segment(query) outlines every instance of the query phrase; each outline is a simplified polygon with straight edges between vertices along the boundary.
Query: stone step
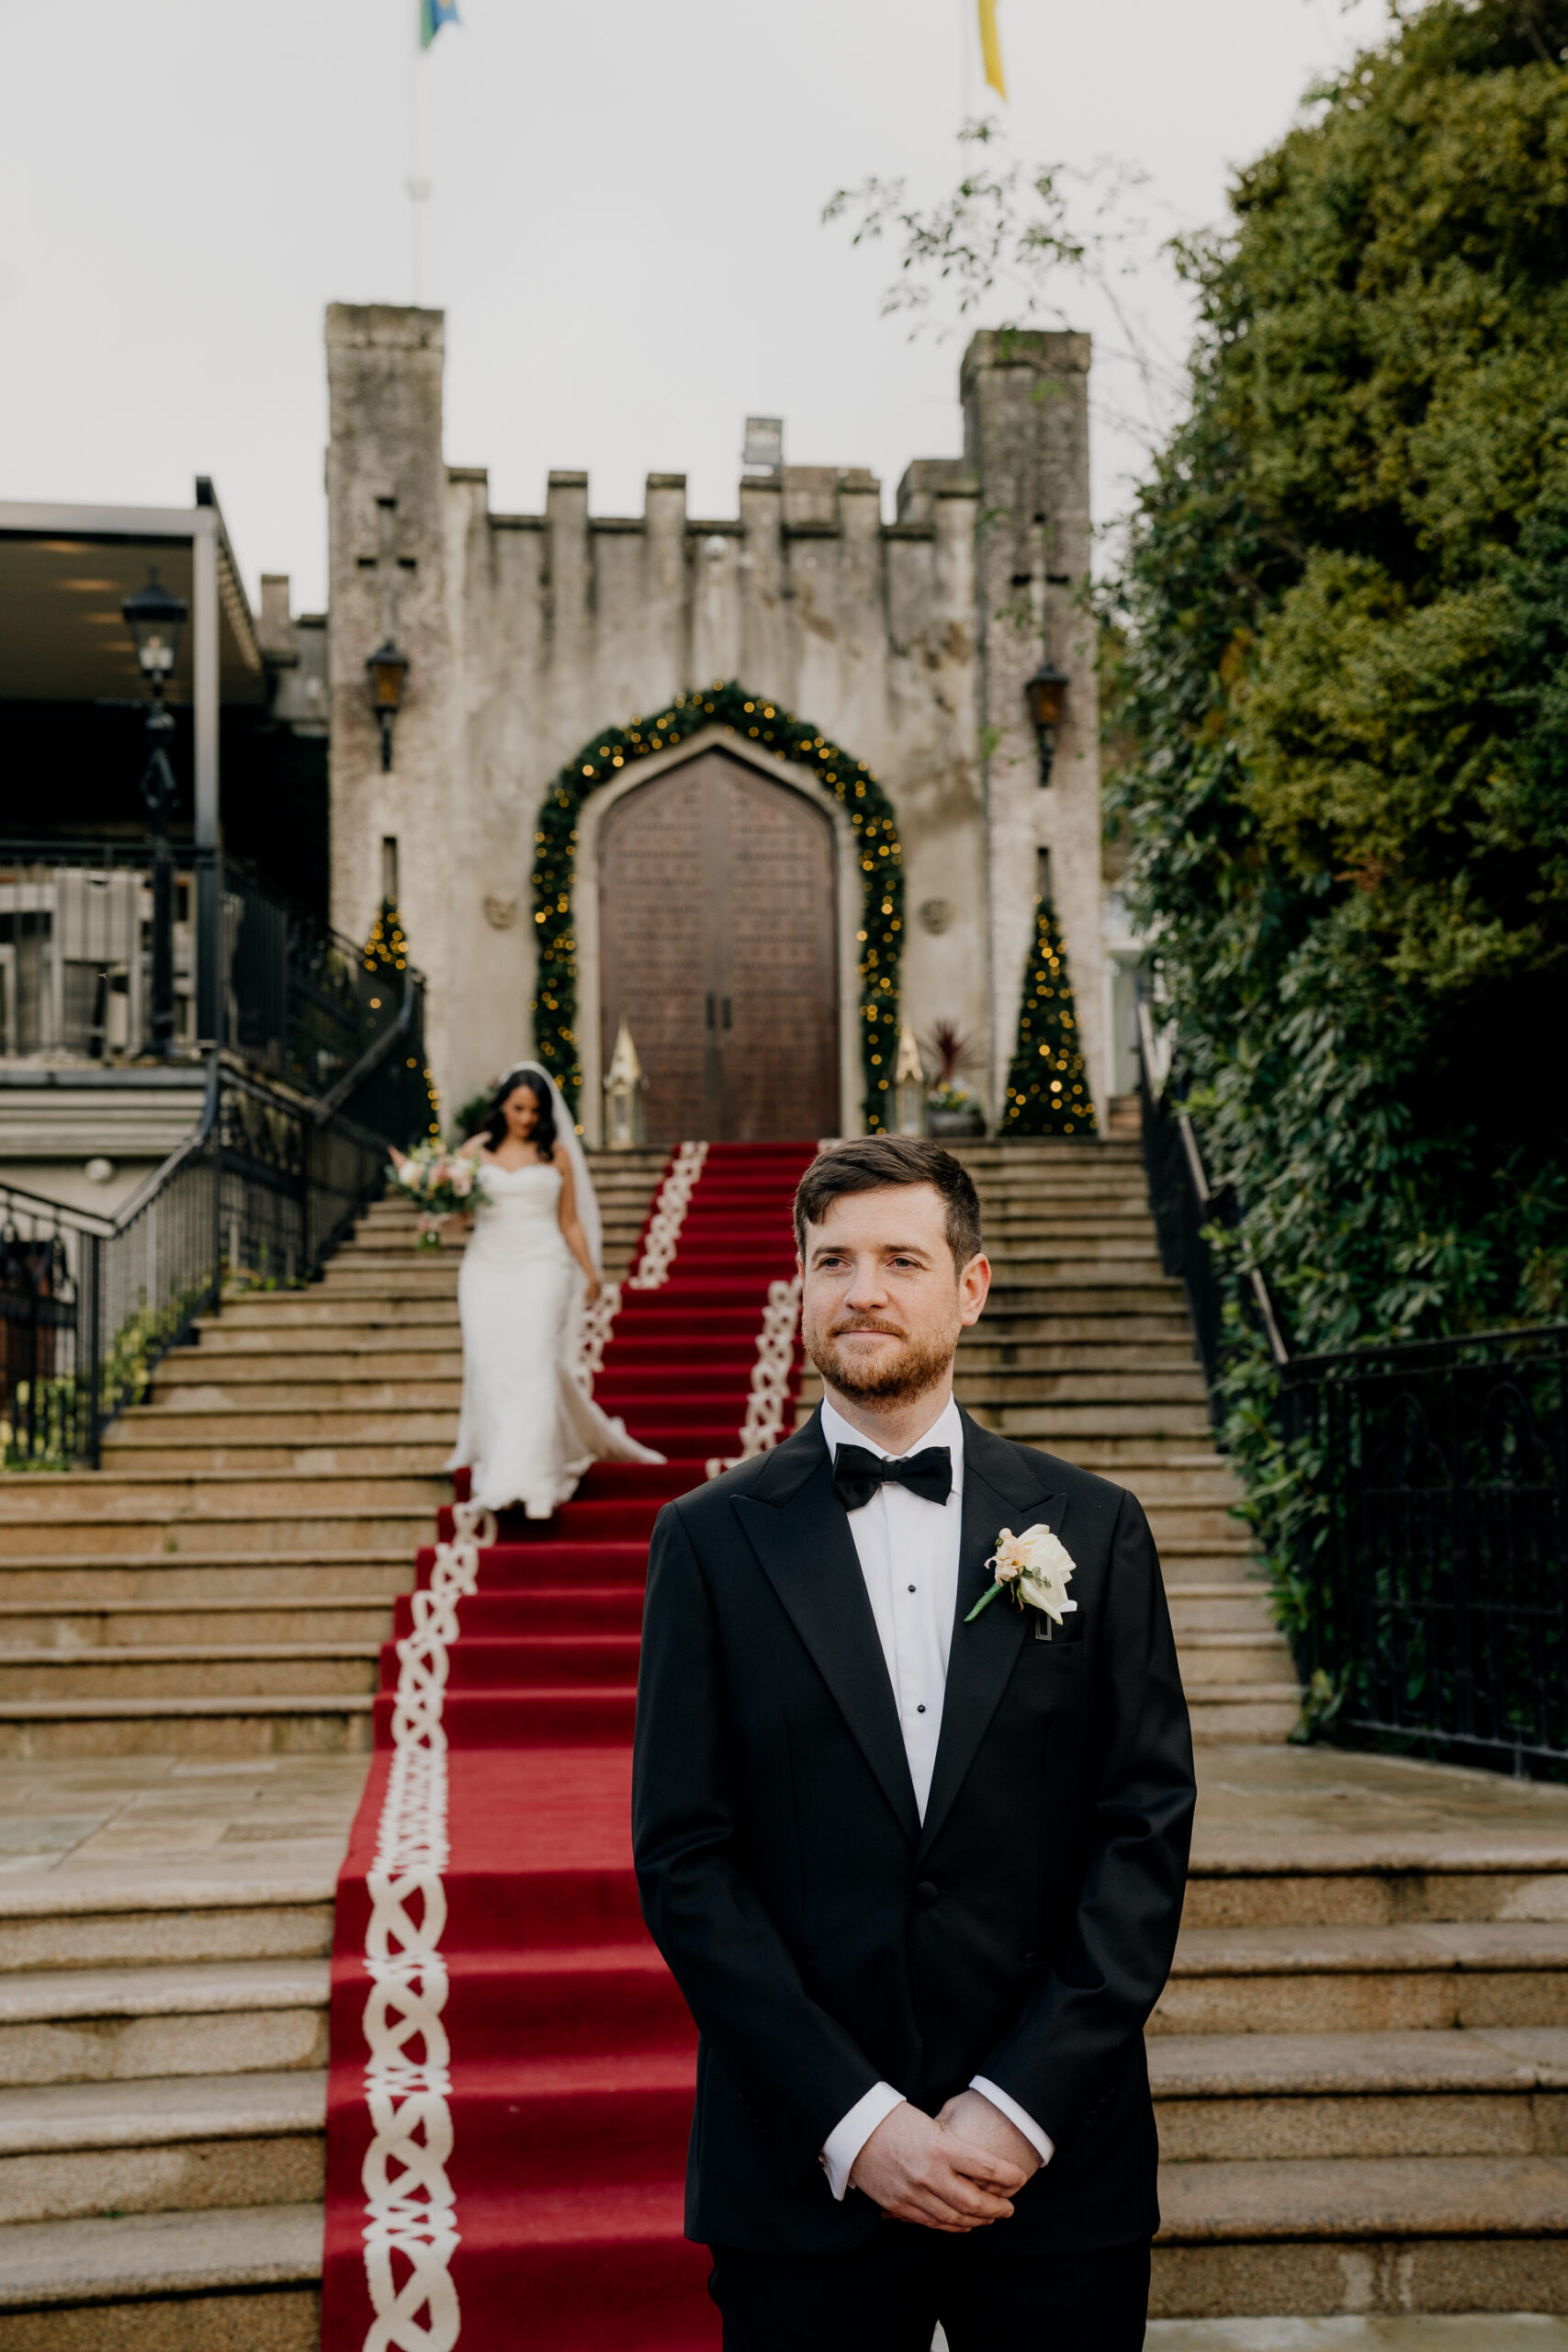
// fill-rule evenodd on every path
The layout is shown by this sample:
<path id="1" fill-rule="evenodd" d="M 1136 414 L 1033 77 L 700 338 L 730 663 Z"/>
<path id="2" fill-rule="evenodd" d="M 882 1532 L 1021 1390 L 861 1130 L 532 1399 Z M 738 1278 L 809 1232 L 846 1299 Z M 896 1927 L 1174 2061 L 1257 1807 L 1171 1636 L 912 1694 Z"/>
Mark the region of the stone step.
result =
<path id="1" fill-rule="evenodd" d="M 128 1705 L 150 1699 L 249 1700 L 254 1698 L 331 1699 L 373 1689 L 381 1648 L 378 1641 L 313 1641 L 303 1643 L 260 1643 L 239 1640 L 198 1645 L 150 1642 L 128 1645 L 7 1647 L 0 1651 L 0 1702 L 10 1719 L 28 1702 L 116 1701 Z"/>
<path id="2" fill-rule="evenodd" d="M 320 2201 L 287 2201 L 207 2211 L 139 2213 L 18 2224 L 0 2231 L 0 2331 L 17 2352 L 319 2352 L 323 2218 Z"/>
<path id="3" fill-rule="evenodd" d="M 243 1473 L 210 1473 L 201 1476 L 136 1470 L 108 1475 L 94 1472 L 40 1473 L 6 1482 L 6 1526 L 13 1532 L 77 1517 L 85 1509 L 94 1510 L 106 1524 L 124 1516 L 188 1517 L 197 1504 L 216 1517 L 235 1510 L 310 1513 L 321 1505 L 372 1507 L 395 1487 L 398 1503 L 437 1505 L 450 1498 L 450 1484 L 425 1476 L 343 1479 L 331 1473 L 292 1473 L 279 1478 L 258 1479 Z"/>
<path id="4" fill-rule="evenodd" d="M 962 1376 L 1058 1381 L 1066 1377 L 1117 1375 L 1143 1378 L 1171 1374 L 1184 1375 L 1195 1370 L 1190 1340 L 1182 1332 L 1170 1339 L 1129 1338 L 1110 1334 L 1071 1339 L 1060 1338 L 1049 1344 L 999 1340 L 987 1337 L 984 1322 L 961 1345 L 957 1361 Z"/>
<path id="5" fill-rule="evenodd" d="M 1192 1635 L 1203 1634 L 1242 1634 L 1272 1629 L 1271 1603 L 1268 1593 L 1257 1584 L 1211 1582 L 1197 1588 L 1174 1584 L 1167 1575 L 1167 1596 L 1179 1646 Z"/>
<path id="6" fill-rule="evenodd" d="M 1184 1688 L 1190 1701 L 1201 1691 L 1224 1700 L 1230 1686 L 1267 1683 L 1288 1684 L 1294 1696 L 1295 1679 L 1292 1653 L 1284 1637 L 1265 1624 L 1257 1629 L 1190 1631 L 1179 1635 L 1178 1648 Z"/>
<path id="7" fill-rule="evenodd" d="M 448 1301 L 456 1306 L 457 1274 L 462 1252 L 455 1248 L 435 1251 L 409 1253 L 409 1264 L 396 1276 L 396 1293 L 412 1300 Z M 323 1295 L 329 1298 L 387 1300 L 393 1291 L 389 1271 L 372 1266 L 330 1267 L 322 1281 Z"/>
<path id="8" fill-rule="evenodd" d="M 176 1403 L 135 1407 L 117 1419 L 105 1442 L 127 1455 L 120 1467 L 145 1470 L 153 1466 L 137 1458 L 143 1448 L 232 1442 L 237 1436 L 246 1444 L 301 1443 L 311 1441 L 362 1445 L 436 1442 L 445 1435 L 449 1446 L 455 1422 L 444 1406 L 366 1408 L 341 1402 L 293 1405 L 268 1412 L 249 1396 L 243 1406 L 224 1405 L 185 1392 Z"/>
<path id="9" fill-rule="evenodd" d="M 457 1321 L 456 1303 L 424 1297 L 400 1301 L 393 1290 L 378 1298 L 353 1302 L 330 1300 L 319 1287 L 301 1293 L 267 1295 L 263 1300 L 243 1297 L 226 1305 L 221 1317 L 199 1318 L 194 1348 L 208 1349 L 240 1333 L 273 1332 L 329 1326 L 335 1329 L 360 1331 L 444 1329 Z M 177 1364 L 191 1350 L 183 1346 L 165 1356 L 160 1367 Z"/>
<path id="10" fill-rule="evenodd" d="M 50 1604 L 68 1612 L 144 1601 L 171 1606 L 193 1605 L 242 1592 L 248 1600 L 281 1604 L 321 1598 L 350 1604 L 387 1600 L 412 1587 L 414 1535 L 398 1548 L 330 1551 L 324 1546 L 290 1552 L 275 1548 L 265 1556 L 215 1550 L 203 1555 L 198 1547 L 113 1555 L 37 1550 L 0 1558 L 0 1605 L 7 1613 L 23 1614 Z"/>
<path id="11" fill-rule="evenodd" d="M 1351 1830 L 1305 1829 L 1288 1815 L 1240 1843 L 1228 1838 L 1223 1860 L 1204 1853 L 1200 1813 L 1200 1842 L 1187 1886 L 1182 1936 L 1200 1930 L 1361 1931 L 1421 1925 L 1558 1924 L 1568 1921 L 1568 1836 L 1501 1842 L 1481 1826 L 1466 1834 L 1434 1809 L 1435 1829 L 1416 1823 L 1401 1838 L 1357 1838 Z"/>
<path id="12" fill-rule="evenodd" d="M 364 1345 L 324 1331 L 318 1340 L 297 1334 L 302 1344 L 250 1345 L 209 1352 L 199 1364 L 166 1370 L 172 1359 L 165 1358 L 153 1382 L 153 1402 L 177 1403 L 191 1389 L 229 1395 L 240 1388 L 248 1398 L 254 1385 L 312 1385 L 461 1383 L 461 1336 L 455 1323 L 450 1332 L 427 1346 Z"/>
<path id="13" fill-rule="evenodd" d="M 99 1866 L 87 1880 L 53 1871 L 28 1883 L 0 1878 L 0 1987 L 12 1973 L 186 1968 L 218 1964 L 325 1960 L 332 1950 L 334 1892 L 333 1872 L 254 1872 L 254 1848 L 238 1858 L 243 1876 L 216 1869 L 209 1855 L 187 1870 Z"/>
<path id="14" fill-rule="evenodd" d="M 345 1438 L 336 1442 L 267 1444 L 208 1441 L 165 1444 L 153 1435 L 105 1443 L 104 1475 L 115 1475 L 131 1465 L 151 1472 L 190 1472 L 196 1476 L 242 1475 L 254 1479 L 282 1474 L 344 1477 L 362 1482 L 373 1476 L 421 1474 L 434 1479 L 444 1473 L 457 1432 L 456 1415 L 441 1416 L 433 1435 L 369 1442 Z"/>
<path id="15" fill-rule="evenodd" d="M 0 1659 L 15 1649 L 54 1648 L 71 1657 L 96 1650 L 146 1646 L 235 1645 L 348 1642 L 360 1649 L 391 1638 L 394 1594 L 356 1601 L 335 1595 L 265 1599 L 254 1589 L 255 1578 L 247 1575 L 244 1597 L 135 1600 L 73 1607 L 57 1597 L 54 1606 L 0 1600 Z M 407 1565 L 397 1589 L 407 1589 L 412 1580 L 412 1563 Z"/>
<path id="16" fill-rule="evenodd" d="M 1373 1927 L 1183 1928 L 1169 1981 L 1150 2021 L 1150 2033 L 1203 2034 L 1438 2033 L 1455 2029 L 1568 2029 L 1568 1920 L 1443 1922 Z"/>
<path id="17" fill-rule="evenodd" d="M 1552 2156 L 1469 2156 L 1465 2157 L 1296 2159 L 1224 2163 L 1173 2162 L 1160 2168 L 1162 2230 L 1156 2245 L 1151 2308 L 1160 2316 L 1267 2310 L 1284 2313 L 1568 2311 L 1568 2162 Z"/>
<path id="18" fill-rule="evenodd" d="M 61 1509 L 24 1524 L 0 1521 L 0 1578 L 13 1557 L 32 1557 L 46 1534 L 53 1555 L 62 1562 L 96 1557 L 112 1565 L 121 1555 L 141 1556 L 157 1548 L 173 1557 L 182 1553 L 205 1559 L 220 1554 L 236 1559 L 268 1562 L 280 1552 L 388 1552 L 401 1547 L 406 1556 L 429 1536 L 435 1500 L 376 1507 L 319 1499 L 291 1514 L 273 1516 L 244 1501 L 211 1493 L 202 1496 L 187 1515 L 126 1506 L 113 1514 Z M 450 1480 L 445 1480 L 439 1500 L 450 1498 Z"/>
<path id="19" fill-rule="evenodd" d="M 1272 1742 L 1287 1738 L 1300 1722 L 1301 1692 L 1294 1680 L 1208 1685 L 1184 1681 L 1195 1744 Z"/>
<path id="20" fill-rule="evenodd" d="M 1054 1443 L 1067 1446 L 1076 1436 L 1096 1434 L 1157 1435 L 1197 1439 L 1208 1433 L 1212 1426 L 1206 1404 L 1166 1403 L 1120 1403 L 1110 1401 L 1098 1404 L 981 1405 L 975 1416 L 1000 1433 L 1051 1449 Z M 955 1391 L 961 1402 L 969 1403 L 964 1378 L 955 1379 Z"/>
<path id="21" fill-rule="evenodd" d="M 122 1413 L 112 1427 L 116 1442 L 132 1430 L 150 1428 L 166 1436 L 173 1422 L 186 1423 L 192 1436 L 209 1435 L 215 1417 L 242 1414 L 250 1425 L 260 1429 L 265 1416 L 277 1416 L 281 1434 L 363 1434 L 362 1422 L 393 1427 L 393 1417 L 456 1414 L 460 1401 L 461 1377 L 403 1383 L 266 1379 L 231 1384 L 177 1386 L 162 1395 L 155 1382 L 151 1401 Z"/>
<path id="22" fill-rule="evenodd" d="M 1568 2154 L 1568 2031 L 1541 2028 L 1472 2031 L 1155 2034 L 1147 2046 L 1164 2163 L 1293 2158 L 1559 2155 Z"/>
<path id="23" fill-rule="evenodd" d="M 0 2079 L 17 2086 L 323 2068 L 327 2062 L 326 2014 L 332 1972 L 326 1960 L 230 1962 L 187 1966 L 65 1971 L 0 1976 Z"/>
<path id="24" fill-rule="evenodd" d="M 1206 1390 L 1201 1370 L 1190 1364 L 1150 1371 L 1137 1369 L 1049 1372 L 973 1366 L 962 1354 L 955 1368 L 955 1386 L 961 1389 L 965 1402 L 1006 1407 L 1015 1411 L 1066 1407 L 1082 1408 L 1093 1404 L 1200 1404 L 1203 1409 L 1203 1427 L 1210 1427 Z"/>
<path id="25" fill-rule="evenodd" d="M 1156 1261 L 1139 1259 L 1060 1258 L 1050 1262 L 1010 1259 L 993 1265 L 993 1294 L 998 1312 L 1011 1312 L 1036 1300 L 1041 1311 L 1062 1312 L 1157 1309 L 1184 1297 L 1179 1284 L 1166 1276 Z"/>
<path id="26" fill-rule="evenodd" d="M 1145 1351 L 1145 1362 L 1164 1361 L 1168 1355 L 1186 1363 L 1192 1355 L 1190 1328 L 1184 1309 L 1175 1306 L 1168 1311 L 1122 1314 L 1113 1310 L 1034 1317 L 1028 1330 L 1017 1328 L 1021 1318 L 988 1305 L 982 1321 L 961 1337 L 961 1359 L 977 1349 L 1001 1362 L 1037 1363 L 1049 1370 L 1065 1349 Z"/>
<path id="27" fill-rule="evenodd" d="M 367 1754 L 371 1747 L 373 1692 L 358 1693 L 72 1698 L 0 1701 L 0 1758 L 57 1759 L 165 1755 L 207 1760 Z"/>
<path id="28" fill-rule="evenodd" d="M 321 2070 L 291 2070 L 0 2088 L 0 2223 L 61 2220 L 105 2212 L 147 2212 L 293 2202 L 319 2199 L 322 2192 L 326 2076 Z"/>

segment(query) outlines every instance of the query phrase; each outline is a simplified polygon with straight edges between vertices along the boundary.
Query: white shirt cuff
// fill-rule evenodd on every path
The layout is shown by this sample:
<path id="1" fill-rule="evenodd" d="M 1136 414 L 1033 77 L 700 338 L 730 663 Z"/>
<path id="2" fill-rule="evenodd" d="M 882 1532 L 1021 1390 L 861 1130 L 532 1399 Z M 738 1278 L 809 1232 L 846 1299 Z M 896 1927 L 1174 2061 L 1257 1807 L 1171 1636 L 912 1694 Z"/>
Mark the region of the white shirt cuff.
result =
<path id="1" fill-rule="evenodd" d="M 1054 2156 L 1054 2143 L 1034 2120 L 1004 2091 L 987 2078 L 977 2076 L 973 2077 L 969 2087 L 989 2100 L 1035 2148 L 1044 2165 L 1048 2165 Z"/>
<path id="2" fill-rule="evenodd" d="M 885 2118 L 906 2099 L 886 2082 L 878 2082 L 851 2109 L 829 2136 L 820 2154 L 834 2199 L 842 2202 L 849 2181 L 849 2175 L 864 2144 Z"/>

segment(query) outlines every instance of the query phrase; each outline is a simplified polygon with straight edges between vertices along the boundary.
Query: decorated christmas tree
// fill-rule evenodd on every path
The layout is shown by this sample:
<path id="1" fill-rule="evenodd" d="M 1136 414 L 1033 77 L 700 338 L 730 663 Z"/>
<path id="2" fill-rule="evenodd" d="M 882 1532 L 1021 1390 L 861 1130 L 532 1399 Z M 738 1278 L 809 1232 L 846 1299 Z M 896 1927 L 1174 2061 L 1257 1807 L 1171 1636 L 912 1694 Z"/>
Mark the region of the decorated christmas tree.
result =
<path id="1" fill-rule="evenodd" d="M 404 972 L 409 963 L 409 948 L 399 910 L 391 899 L 384 898 L 362 952 L 363 970 L 371 976 Z M 373 1034 L 396 1015 L 401 994 L 400 987 L 395 997 L 389 989 L 384 997 L 370 996 L 367 1011 L 367 1022 Z M 439 1137 L 439 1095 L 429 1066 L 423 1066 L 422 1073 L 429 1107 L 428 1134 Z M 411 1057 L 409 1068 L 416 1066 Z"/>
<path id="2" fill-rule="evenodd" d="M 1009 1074 L 1006 1106 L 997 1132 L 1003 1136 L 1030 1136 L 1092 1135 L 1097 1125 L 1079 1036 L 1072 989 L 1051 900 L 1037 898 L 1036 942 L 1025 972 L 1015 1050 Z"/>
<path id="3" fill-rule="evenodd" d="M 381 970 L 404 970 L 408 960 L 408 947 L 399 911 L 392 900 L 383 899 L 364 948 L 364 966 L 367 972 Z"/>

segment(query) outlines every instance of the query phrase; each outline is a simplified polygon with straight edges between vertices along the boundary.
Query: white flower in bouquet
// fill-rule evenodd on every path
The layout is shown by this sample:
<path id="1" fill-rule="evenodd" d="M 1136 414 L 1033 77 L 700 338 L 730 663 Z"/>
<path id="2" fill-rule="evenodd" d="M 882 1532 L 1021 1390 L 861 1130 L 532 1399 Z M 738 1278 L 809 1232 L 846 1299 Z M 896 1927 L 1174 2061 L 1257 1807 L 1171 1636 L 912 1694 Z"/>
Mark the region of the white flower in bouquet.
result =
<path id="1" fill-rule="evenodd" d="M 398 1170 L 398 1182 L 412 1193 L 428 1221 L 420 1233 L 420 1247 L 438 1248 L 442 1238 L 436 1219 L 473 1206 L 486 1197 L 482 1170 L 472 1161 L 449 1154 L 435 1142 L 416 1146 Z"/>

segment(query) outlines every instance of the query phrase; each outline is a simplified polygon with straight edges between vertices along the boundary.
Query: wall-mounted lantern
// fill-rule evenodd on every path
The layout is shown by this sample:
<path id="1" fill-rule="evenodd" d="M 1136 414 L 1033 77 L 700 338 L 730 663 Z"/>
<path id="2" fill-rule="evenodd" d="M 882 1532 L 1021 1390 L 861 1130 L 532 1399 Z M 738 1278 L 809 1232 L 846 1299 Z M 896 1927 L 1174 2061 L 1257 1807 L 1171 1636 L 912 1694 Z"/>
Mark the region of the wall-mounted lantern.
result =
<path id="1" fill-rule="evenodd" d="M 620 1023 L 608 1072 L 603 1080 L 605 1098 L 604 1145 L 610 1149 L 629 1150 L 642 1147 L 646 1134 L 645 1104 L 648 1084 L 626 1022 L 624 1017 Z"/>
<path id="2" fill-rule="evenodd" d="M 1039 755 L 1039 784 L 1043 787 L 1050 783 L 1055 750 L 1055 732 L 1064 716 L 1066 692 L 1071 683 L 1068 674 L 1045 658 L 1025 684 L 1025 695 L 1031 719 L 1035 730 Z"/>
<path id="3" fill-rule="evenodd" d="M 368 695 L 372 714 L 379 723 L 381 748 L 381 772 L 389 773 L 392 766 L 392 725 L 400 708 L 405 681 L 410 668 L 409 661 L 389 636 L 367 660 Z"/>

